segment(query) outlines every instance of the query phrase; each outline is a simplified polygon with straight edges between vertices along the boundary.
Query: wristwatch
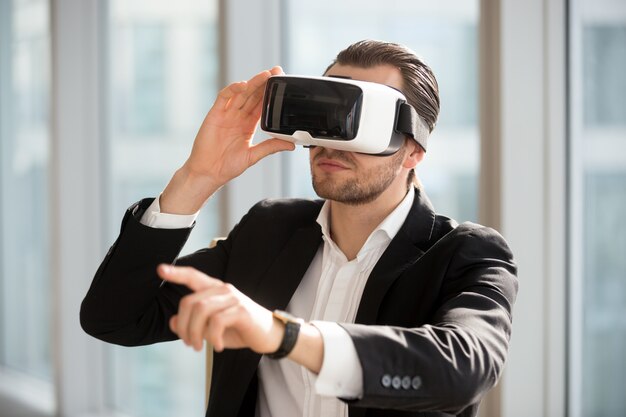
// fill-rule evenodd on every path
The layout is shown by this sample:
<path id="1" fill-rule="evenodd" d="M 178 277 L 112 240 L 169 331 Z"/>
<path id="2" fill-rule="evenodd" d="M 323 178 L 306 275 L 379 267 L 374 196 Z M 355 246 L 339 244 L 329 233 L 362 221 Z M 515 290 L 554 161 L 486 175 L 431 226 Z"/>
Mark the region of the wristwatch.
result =
<path id="1" fill-rule="evenodd" d="M 294 349 L 303 320 L 296 317 L 282 310 L 273 310 L 273 317 L 283 323 L 285 327 L 283 338 L 279 347 L 275 352 L 265 355 L 272 359 L 280 359 L 285 357 Z"/>

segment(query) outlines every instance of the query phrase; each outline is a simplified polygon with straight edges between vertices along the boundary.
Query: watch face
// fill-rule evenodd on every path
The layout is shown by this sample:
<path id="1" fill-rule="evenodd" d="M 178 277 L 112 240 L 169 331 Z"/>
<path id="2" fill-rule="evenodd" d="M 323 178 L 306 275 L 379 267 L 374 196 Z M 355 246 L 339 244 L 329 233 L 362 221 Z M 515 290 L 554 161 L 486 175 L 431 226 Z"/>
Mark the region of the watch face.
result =
<path id="1" fill-rule="evenodd" d="M 292 322 L 297 321 L 296 317 L 284 311 L 280 310 L 274 310 L 273 315 L 276 318 L 285 324 L 289 322 Z"/>

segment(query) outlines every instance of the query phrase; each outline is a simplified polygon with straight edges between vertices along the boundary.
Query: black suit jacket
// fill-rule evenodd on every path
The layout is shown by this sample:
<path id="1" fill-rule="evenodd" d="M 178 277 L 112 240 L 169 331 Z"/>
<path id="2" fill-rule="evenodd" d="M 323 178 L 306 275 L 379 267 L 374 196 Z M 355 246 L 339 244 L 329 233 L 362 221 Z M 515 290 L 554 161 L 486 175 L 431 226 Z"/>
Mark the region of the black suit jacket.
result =
<path id="1" fill-rule="evenodd" d="M 363 370 L 363 398 L 349 402 L 351 416 L 475 416 L 481 398 L 498 380 L 505 362 L 511 330 L 511 311 L 517 292 L 516 268 L 506 242 L 495 230 L 471 223 L 458 225 L 452 220 L 435 214 L 426 196 L 416 189 L 416 198 L 407 219 L 369 276 L 354 324 L 341 324 L 353 339 Z M 320 226 L 315 221 L 323 202 L 304 200 L 265 200 L 254 206 L 224 240 L 212 249 L 204 249 L 177 259 L 191 229 L 155 229 L 144 226 L 138 220 L 152 200 L 147 198 L 129 208 L 123 220 L 120 235 L 101 264 L 81 307 L 81 323 L 86 332 L 104 341 L 127 346 L 144 345 L 178 338 L 168 328 L 168 320 L 177 310 L 180 298 L 190 292 L 187 288 L 162 281 L 155 273 L 156 265 L 163 262 L 191 266 L 230 283 L 268 309 L 285 309 L 322 242 Z M 254 416 L 257 391 L 256 369 L 261 356 L 247 349 L 215 353 L 209 407 L 205 415 L 219 417 Z"/>

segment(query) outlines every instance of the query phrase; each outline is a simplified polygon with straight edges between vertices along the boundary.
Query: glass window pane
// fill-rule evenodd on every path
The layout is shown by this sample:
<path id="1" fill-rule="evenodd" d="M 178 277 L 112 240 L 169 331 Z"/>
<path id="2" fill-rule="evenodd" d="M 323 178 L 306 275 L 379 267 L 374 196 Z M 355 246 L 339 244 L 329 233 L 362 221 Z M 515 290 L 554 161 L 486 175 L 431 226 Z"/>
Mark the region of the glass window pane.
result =
<path id="1" fill-rule="evenodd" d="M 0 153 L 0 364 L 51 382 L 51 292 L 49 256 L 48 178 L 49 174 L 49 128 L 50 56 L 49 11 L 48 2 L 43 0 L 7 2 L 13 11 L 9 17 L 10 28 L 3 28 L 2 48 L 7 48 L 0 63 L 2 78 L 2 109 Z"/>
<path id="2" fill-rule="evenodd" d="M 584 108 L 585 124 L 590 127 L 615 126 L 626 126 L 626 101 L 624 97 L 626 90 L 626 53 L 626 25 L 622 22 L 595 22 L 583 25 L 583 68 Z"/>
<path id="3" fill-rule="evenodd" d="M 626 381 L 626 226 L 624 219 L 626 207 L 626 2 L 581 0 L 573 7 L 571 47 L 573 75 L 570 86 L 573 102 L 570 106 L 571 116 L 571 206 L 581 208 L 572 218 L 573 236 L 579 237 L 572 243 L 570 259 L 575 293 L 580 294 L 579 311 L 574 311 L 572 316 L 580 318 L 579 322 L 573 321 L 570 325 L 578 339 L 572 340 L 570 349 L 577 349 L 571 374 L 580 376 L 570 382 L 574 416 L 626 416 L 626 397 L 623 392 Z"/>
<path id="4" fill-rule="evenodd" d="M 285 56 L 285 72 L 308 75 L 320 75 L 340 50 L 360 39 L 379 39 L 404 44 L 416 52 L 432 68 L 439 83 L 442 107 L 438 124 L 429 141 L 429 150 L 423 162 L 418 166 L 417 173 L 437 211 L 461 220 L 477 220 L 478 166 L 479 162 L 478 113 L 478 77 L 477 68 L 478 46 L 478 0 L 448 0 L 435 2 L 419 1 L 406 1 L 382 2 L 375 0 L 352 0 L 340 1 L 320 0 L 313 2 L 285 0 L 286 12 Z M 308 170 L 308 151 L 300 149 L 285 157 L 289 176 L 286 186 L 289 195 L 314 197 Z"/>
<path id="5" fill-rule="evenodd" d="M 217 0 L 187 0 L 179 2 L 140 0 L 111 0 L 109 7 L 110 52 L 107 83 L 109 92 L 110 114 L 108 149 L 109 206 L 108 211 L 108 245 L 116 238 L 123 213 L 128 206 L 141 198 L 158 196 L 174 172 L 186 159 L 196 133 L 218 90 Z M 201 415 L 204 411 L 204 357 L 178 341 L 139 348 L 110 347 L 109 401 L 114 408 L 132 416 L 144 416 Z M 182 253 L 188 253 L 207 245 L 218 232 L 219 198 L 215 197 L 203 209 L 193 233 Z"/>

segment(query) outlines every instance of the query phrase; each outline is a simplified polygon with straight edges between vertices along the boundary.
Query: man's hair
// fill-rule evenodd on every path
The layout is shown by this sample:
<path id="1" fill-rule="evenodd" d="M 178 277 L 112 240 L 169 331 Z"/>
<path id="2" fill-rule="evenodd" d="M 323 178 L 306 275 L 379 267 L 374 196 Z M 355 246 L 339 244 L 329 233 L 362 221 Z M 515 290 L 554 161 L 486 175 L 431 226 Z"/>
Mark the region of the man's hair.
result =
<path id="1" fill-rule="evenodd" d="M 403 80 L 402 92 L 406 97 L 408 102 L 426 122 L 431 133 L 436 124 L 440 108 L 439 90 L 436 79 L 431 69 L 412 51 L 408 48 L 399 44 L 374 40 L 362 40 L 351 45 L 340 52 L 335 59 L 327 68 L 325 74 L 334 64 L 353 66 L 363 68 L 369 68 L 380 65 L 390 65 L 396 67 L 400 70 Z"/>
<path id="2" fill-rule="evenodd" d="M 394 43 L 374 40 L 362 40 L 351 45 L 340 52 L 335 59 L 327 68 L 325 74 L 335 64 L 365 68 L 369 68 L 380 65 L 390 65 L 396 67 L 400 70 L 403 80 L 402 91 L 408 102 L 426 122 L 431 133 L 436 124 L 440 109 L 440 103 L 438 83 L 430 67 L 423 62 L 413 51 L 402 45 Z M 411 170 L 407 179 L 408 186 L 412 183 L 420 189 L 421 185 L 415 174 L 414 170 Z"/>

